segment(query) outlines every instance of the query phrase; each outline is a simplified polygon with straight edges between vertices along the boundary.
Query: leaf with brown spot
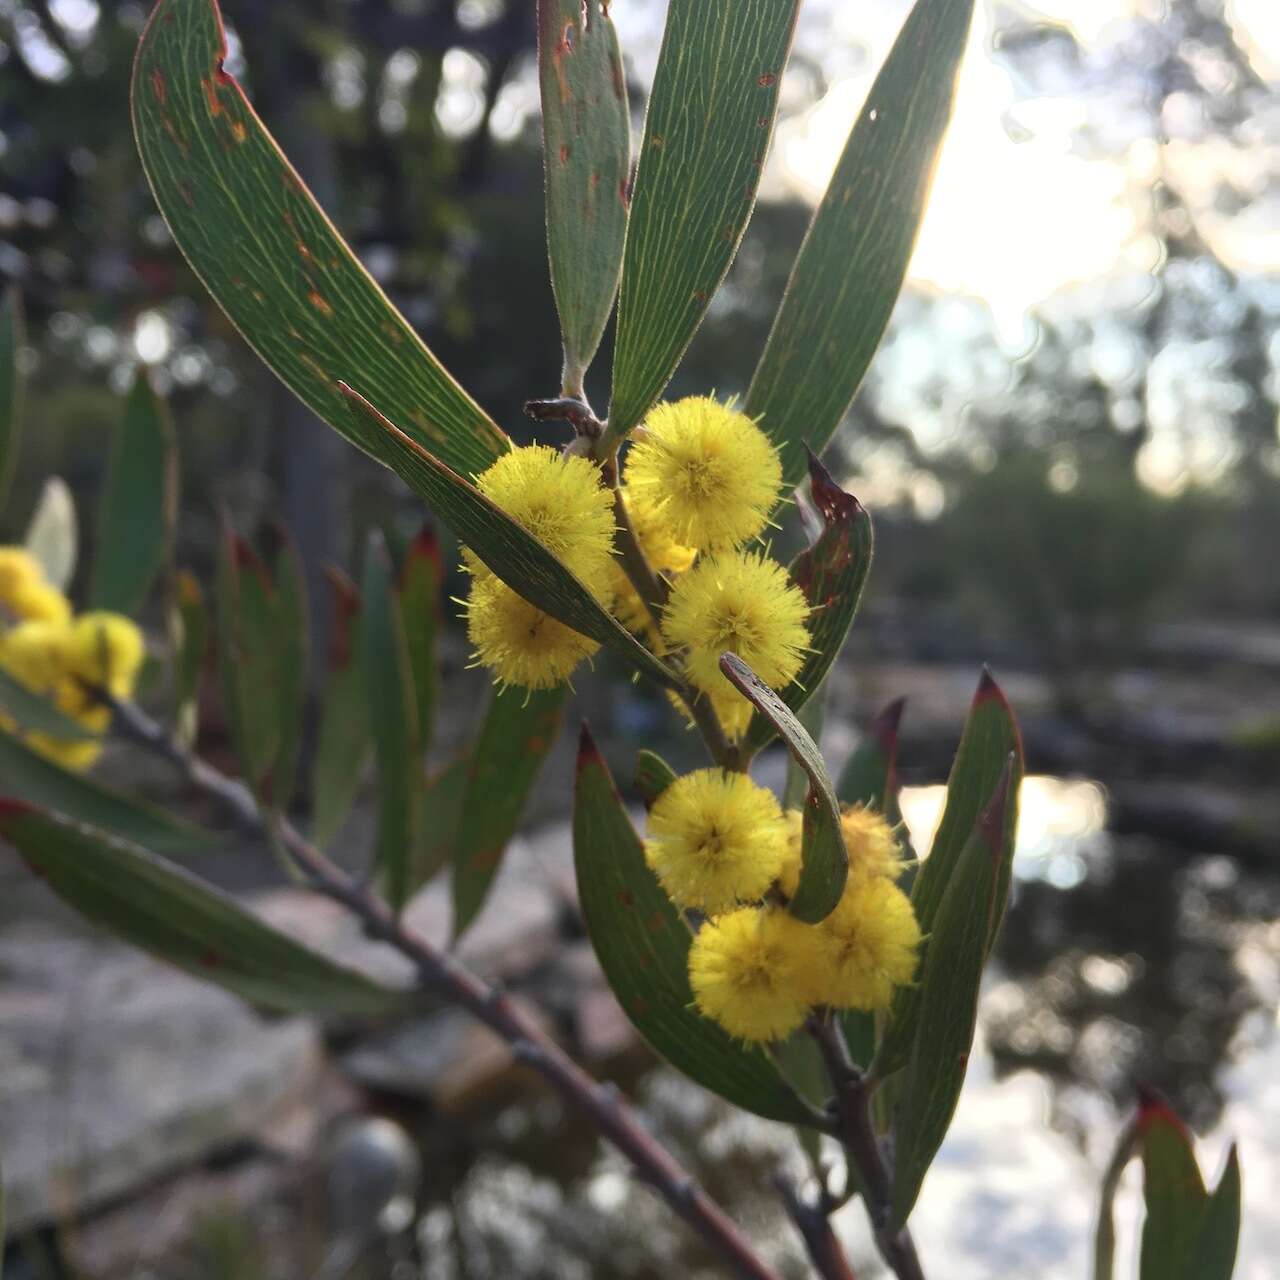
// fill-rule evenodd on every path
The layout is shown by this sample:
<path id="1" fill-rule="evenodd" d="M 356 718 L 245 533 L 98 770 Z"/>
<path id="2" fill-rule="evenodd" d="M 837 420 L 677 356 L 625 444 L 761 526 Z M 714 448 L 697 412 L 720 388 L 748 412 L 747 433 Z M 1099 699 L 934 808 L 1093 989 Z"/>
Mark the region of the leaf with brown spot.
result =
<path id="1" fill-rule="evenodd" d="M 732 262 L 752 212 L 761 175 L 760 160 L 769 145 L 778 104 L 778 77 L 789 56 L 800 0 L 742 0 L 734 4 L 692 0 L 670 0 L 633 190 L 620 290 L 608 431 L 620 438 L 639 423 L 667 385 Z"/>
<path id="2" fill-rule="evenodd" d="M 599 345 L 617 292 L 627 220 L 630 159 L 630 116 L 620 51 L 613 22 L 597 0 L 537 0 L 539 70 L 542 101 L 547 234 L 551 277 L 560 319 L 564 350 L 563 395 L 582 397 L 583 377 Z"/>
<path id="3" fill-rule="evenodd" d="M 281 1012 L 324 1014 L 372 1014 L 389 1012 L 404 1003 L 406 994 L 379 986 L 364 975 L 338 965 L 286 935 L 243 908 L 232 897 L 139 846 L 20 803 L 0 799 L 0 834 L 61 898 L 91 922 L 167 962 L 225 988 L 256 1005 Z"/>
<path id="4" fill-rule="evenodd" d="M 134 131 L 147 179 L 176 241 L 204 285 L 264 361 L 308 406 L 342 435 L 355 439 L 337 386 L 341 380 L 361 386 L 450 466 L 468 475 L 480 471 L 510 446 L 504 434 L 446 371 L 360 263 L 294 171 L 235 80 L 222 69 L 227 44 L 215 0 L 159 0 L 141 38 L 134 66 L 131 96 Z"/>
<path id="5" fill-rule="evenodd" d="M 789 1123 L 810 1123 L 809 1113 L 761 1049 L 742 1045 L 695 1010 L 687 970 L 691 934 L 646 864 L 641 843 L 619 797 L 607 767 L 584 724 L 579 749 L 573 813 L 574 856 L 580 902 L 587 931 L 611 989 L 635 1027 L 657 1053 L 700 1084 L 754 1114 Z"/>
<path id="6" fill-rule="evenodd" d="M 792 583 L 800 589 L 809 605 L 810 648 L 796 677 L 780 693 L 782 701 L 792 712 L 799 712 L 819 689 L 843 647 L 856 614 L 872 560 L 874 539 L 870 516 L 853 495 L 841 490 L 816 456 L 808 456 L 812 498 L 824 524 L 816 542 L 797 556 L 789 570 Z M 771 741 L 776 732 L 765 716 L 756 713 L 743 740 L 743 750 L 748 759 Z"/>
<path id="7" fill-rule="evenodd" d="M 528 692 L 519 688 L 494 689 L 489 708 L 470 756 L 454 852 L 452 886 L 454 914 L 453 937 L 455 943 L 481 911 L 507 846 L 514 834 L 532 787 L 561 728 L 566 689 L 562 686 L 551 690 Z"/>

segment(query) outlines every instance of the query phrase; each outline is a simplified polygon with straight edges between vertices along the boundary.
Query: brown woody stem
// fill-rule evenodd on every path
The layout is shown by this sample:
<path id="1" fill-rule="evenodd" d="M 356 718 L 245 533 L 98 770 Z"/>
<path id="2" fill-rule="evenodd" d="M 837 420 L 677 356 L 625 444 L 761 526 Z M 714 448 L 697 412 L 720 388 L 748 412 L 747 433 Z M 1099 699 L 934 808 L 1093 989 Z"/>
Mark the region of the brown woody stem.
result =
<path id="1" fill-rule="evenodd" d="M 360 919 L 368 935 L 394 948 L 415 964 L 421 986 L 468 1011 L 508 1044 L 514 1057 L 544 1078 L 564 1099 L 582 1110 L 631 1162 L 638 1173 L 724 1262 L 732 1274 L 750 1280 L 779 1280 L 778 1275 L 761 1260 L 736 1225 L 681 1165 L 648 1133 L 632 1109 L 611 1086 L 597 1082 L 544 1033 L 535 1021 L 506 995 L 483 981 L 450 955 L 404 925 L 382 900 L 331 861 L 283 817 L 273 822 L 276 835 L 315 890 L 347 907 Z M 113 727 L 121 736 L 169 760 L 197 788 L 220 801 L 242 825 L 262 833 L 268 827 L 248 786 L 214 769 L 133 704 L 101 694 L 114 713 Z"/>
<path id="2" fill-rule="evenodd" d="M 871 1110 L 872 1091 L 868 1079 L 851 1058 L 840 1026 L 829 1016 L 814 1015 L 806 1025 L 820 1049 L 834 1092 L 835 1131 L 845 1150 L 851 1173 L 856 1179 L 864 1197 L 879 1252 L 886 1265 L 899 1280 L 926 1280 L 908 1229 L 891 1230 L 892 1178 L 886 1154 L 874 1125 Z"/>
<path id="3" fill-rule="evenodd" d="M 857 1280 L 855 1273 L 832 1226 L 829 1215 L 830 1209 L 824 1201 L 812 1204 L 803 1199 L 793 1185 L 786 1178 L 778 1177 L 775 1181 L 775 1186 L 787 1212 L 802 1238 L 811 1262 L 822 1280 Z"/>

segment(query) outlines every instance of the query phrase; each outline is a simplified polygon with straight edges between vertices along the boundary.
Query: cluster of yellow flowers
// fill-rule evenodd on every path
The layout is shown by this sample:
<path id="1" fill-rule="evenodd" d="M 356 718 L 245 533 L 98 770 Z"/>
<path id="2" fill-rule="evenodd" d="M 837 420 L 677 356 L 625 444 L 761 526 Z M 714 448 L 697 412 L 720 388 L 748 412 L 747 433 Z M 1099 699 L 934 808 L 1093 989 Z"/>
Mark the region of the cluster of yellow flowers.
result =
<path id="1" fill-rule="evenodd" d="M 75 617 L 68 599 L 45 579 L 41 566 L 26 550 L 18 547 L 0 547 L 0 668 L 31 692 L 48 700 L 92 735 L 105 733 L 110 717 L 110 709 L 94 696 L 93 689 L 105 689 L 119 699 L 131 696 L 145 653 L 144 639 L 134 623 L 121 615 L 99 610 Z M 12 718 L 0 709 L 0 730 L 19 734 L 36 752 L 70 769 L 87 769 L 99 756 L 102 744 L 94 737 L 67 739 L 36 732 L 23 732 Z"/>
<path id="2" fill-rule="evenodd" d="M 650 815 L 644 856 L 675 905 L 706 915 L 689 952 L 689 977 L 699 1010 L 733 1035 L 749 1041 L 775 1041 L 797 1030 L 813 1007 L 876 1009 L 887 1007 L 895 988 L 913 979 L 921 935 L 910 900 L 895 883 L 903 864 L 894 832 L 881 814 L 863 807 L 849 807 L 842 816 L 842 830 L 849 858 L 849 876 L 843 896 L 833 913 L 816 926 L 803 923 L 785 908 L 800 878 L 802 814 L 782 810 L 773 794 L 740 773 L 705 768 L 678 779 L 656 800 Z"/>
<path id="3" fill-rule="evenodd" d="M 670 585 L 669 597 L 656 623 L 615 555 L 614 499 L 592 462 L 535 445 L 508 453 L 476 479 L 479 490 L 557 555 L 622 623 L 664 653 L 677 653 L 690 684 L 709 698 L 729 738 L 740 737 L 751 720 L 752 706 L 723 677 L 717 662 L 726 649 L 737 653 L 767 684 L 780 689 L 798 673 L 809 641 L 807 602 L 779 564 L 744 545 L 761 535 L 781 494 L 782 472 L 776 449 L 753 420 L 710 397 L 693 397 L 653 408 L 630 448 L 619 496 L 649 567 Z M 529 604 L 468 553 L 473 580 L 467 608 L 469 634 L 479 663 L 491 669 L 499 682 L 538 690 L 562 683 L 599 647 Z"/>

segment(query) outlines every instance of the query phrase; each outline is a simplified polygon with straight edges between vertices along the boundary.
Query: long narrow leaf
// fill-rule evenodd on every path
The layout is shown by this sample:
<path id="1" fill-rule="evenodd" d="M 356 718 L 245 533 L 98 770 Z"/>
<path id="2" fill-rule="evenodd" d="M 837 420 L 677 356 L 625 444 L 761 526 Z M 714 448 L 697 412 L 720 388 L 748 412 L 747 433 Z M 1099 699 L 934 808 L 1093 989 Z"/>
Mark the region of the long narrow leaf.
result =
<path id="1" fill-rule="evenodd" d="M 949 1126 L 962 1089 L 975 1027 L 980 981 L 987 954 L 987 943 L 1000 907 L 999 886 L 1009 855 L 1005 836 L 1012 793 L 1012 760 L 963 850 L 935 921 L 920 982 L 919 1016 L 913 1045 L 894 1118 L 895 1165 L 891 1217 L 897 1227 L 904 1225 L 916 1201 L 925 1176 Z"/>
<path id="2" fill-rule="evenodd" d="M 393 593 L 391 562 L 380 536 L 371 537 L 364 561 L 359 652 L 378 768 L 378 819 L 375 862 L 387 900 L 397 913 L 407 902 L 411 875 L 410 866 L 418 838 L 423 768 L 411 667 L 398 601 Z"/>
<path id="3" fill-rule="evenodd" d="M 425 523 L 405 553 L 397 584 L 397 590 L 409 653 L 415 698 L 419 738 L 425 748 L 431 741 L 439 692 L 438 636 L 441 622 L 441 601 L 444 578 L 444 566 L 435 532 L 430 523 Z"/>
<path id="4" fill-rule="evenodd" d="M 405 435 L 357 392 L 344 388 L 355 428 L 370 453 L 384 461 L 450 525 L 454 532 L 497 576 L 551 616 L 613 650 L 639 672 L 671 688 L 678 688 L 680 679 L 607 612 L 580 581 L 550 551 L 464 479 Z"/>
<path id="5" fill-rule="evenodd" d="M 566 688 L 529 692 L 515 688 L 495 689 L 478 738 L 470 756 L 454 854 L 452 885 L 454 914 L 453 935 L 455 943 L 479 913 L 497 873 L 504 851 L 515 831 L 533 785 L 561 727 Z"/>
<path id="6" fill-rule="evenodd" d="M 621 437 L 641 420 L 672 376 L 732 262 L 751 215 L 776 116 L 780 82 L 791 46 L 800 0 L 671 0 L 640 152 L 623 263 L 609 431 Z"/>
<path id="7" fill-rule="evenodd" d="M 542 108 L 548 242 L 551 277 L 560 318 L 565 357 L 563 393 L 581 398 L 585 373 L 599 345 L 613 305 L 621 269 L 629 199 L 631 134 L 626 82 L 616 33 L 605 2 L 594 0 L 537 0 L 539 72 Z"/>
<path id="8" fill-rule="evenodd" d="M 106 484 L 101 503 L 90 593 L 92 607 L 131 614 L 137 611 L 170 553 L 177 503 L 177 459 L 173 430 L 166 407 L 153 388 L 145 372 L 139 370 L 126 400 L 122 420 L 113 444 Z"/>
<path id="9" fill-rule="evenodd" d="M 1136 1119 L 1143 1167 L 1143 1187 L 1146 1215 L 1142 1229 L 1139 1280 L 1193 1280 L 1187 1269 L 1199 1238 L 1208 1198 L 1189 1134 L 1183 1122 L 1165 1102 L 1153 1096 L 1145 1096 Z M 1200 1273 L 1194 1273 L 1194 1280 L 1202 1280 Z"/>
<path id="10" fill-rule="evenodd" d="M 0 712 L 4 712 L 25 729 L 69 741 L 83 740 L 99 736 L 59 710 L 52 702 L 28 689 L 5 670 L 0 667 Z"/>
<path id="11" fill-rule="evenodd" d="M 357 588 L 346 576 L 333 569 L 328 573 L 331 597 L 328 673 L 322 700 L 312 779 L 313 812 L 312 839 L 321 847 L 331 842 L 349 813 L 372 748 L 372 735 L 362 666 L 358 654 L 361 605 Z"/>
<path id="12" fill-rule="evenodd" d="M 258 1005 L 286 1012 L 333 1013 L 372 1013 L 394 1009 L 404 997 L 322 957 L 247 912 L 226 894 L 138 846 L 108 837 L 105 833 L 51 816 L 15 800 L 0 800 L 0 833 L 52 889 L 90 921 L 188 972 L 218 984 Z"/>
<path id="13" fill-rule="evenodd" d="M 812 497 L 823 521 L 823 529 L 815 543 L 800 554 L 790 567 L 790 579 L 801 590 L 810 607 L 810 649 L 796 678 L 780 692 L 782 700 L 792 711 L 800 711 L 819 688 L 847 639 L 871 564 L 873 549 L 871 518 L 854 496 L 842 491 L 816 457 L 809 456 Z M 767 744 L 775 734 L 772 726 L 764 715 L 754 715 L 742 747 L 748 758 Z"/>
<path id="14" fill-rule="evenodd" d="M 174 238 L 208 291 L 275 374 L 334 429 L 351 438 L 350 421 L 337 388 L 340 380 L 360 385 L 415 436 L 455 470 L 478 472 L 509 446 L 504 435 L 444 369 L 358 261 L 295 172 L 224 65 L 227 50 L 220 12 L 214 0 L 159 0 L 140 41 L 131 86 L 133 128 L 147 179 Z"/>
<path id="15" fill-rule="evenodd" d="M 808 1112 L 761 1049 L 737 1043 L 716 1024 L 695 1012 L 687 971 L 690 932 L 645 863 L 643 847 L 621 803 L 607 767 L 584 724 L 578 759 L 573 821 L 575 866 L 581 906 L 588 933 L 608 982 L 627 1017 L 657 1053 L 700 1084 L 750 1112 L 796 1125 L 808 1122 Z"/>
<path id="16" fill-rule="evenodd" d="M 720 670 L 773 726 L 806 776 L 809 784 L 803 807 L 802 866 L 798 887 L 789 905 L 790 912 L 803 921 L 816 924 L 832 912 L 841 899 L 848 876 L 848 856 L 841 829 L 839 807 L 819 749 L 802 724 L 774 690 L 767 687 L 735 653 L 727 652 L 720 657 Z"/>
<path id="17" fill-rule="evenodd" d="M 951 114 L 957 73 L 974 6 L 973 0 L 917 0 L 872 88 L 808 232 L 746 398 L 745 411 L 758 419 L 781 452 L 787 489 L 803 477 L 805 444 L 819 453 L 835 431 L 853 399 L 882 336 L 898 296 L 917 237 L 942 140 Z"/>
<path id="18" fill-rule="evenodd" d="M 116 836 L 135 842 L 168 856 L 185 856 L 213 847 L 218 841 L 212 834 L 133 798 L 109 790 L 81 775 L 64 769 L 35 753 L 12 735 L 0 731 L 0 791 L 20 796 L 26 801 L 76 821 L 90 824 Z"/>

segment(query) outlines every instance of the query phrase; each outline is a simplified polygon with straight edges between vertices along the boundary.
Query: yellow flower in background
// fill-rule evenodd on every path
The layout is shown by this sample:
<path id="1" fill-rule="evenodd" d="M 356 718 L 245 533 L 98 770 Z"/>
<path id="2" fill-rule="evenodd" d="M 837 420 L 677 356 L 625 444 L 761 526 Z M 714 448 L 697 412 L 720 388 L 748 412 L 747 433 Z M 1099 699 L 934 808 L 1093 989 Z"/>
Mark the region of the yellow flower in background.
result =
<path id="1" fill-rule="evenodd" d="M 815 1004 L 825 1004 L 836 1008 L 881 1009 L 889 1005 L 895 988 L 910 982 L 915 975 L 921 934 L 909 897 L 886 877 L 874 877 L 848 888 L 834 912 L 810 931 L 816 936 L 815 962 L 804 973 L 807 996 Z"/>
<path id="2" fill-rule="evenodd" d="M 803 1023 L 810 1005 L 803 974 L 814 965 L 816 932 L 779 909 L 747 907 L 717 917 L 704 924 L 691 945 L 688 958 L 690 982 L 699 1011 L 734 1036 L 749 1041 L 774 1041 L 789 1035 Z"/>
<path id="3" fill-rule="evenodd" d="M 778 874 L 785 854 L 786 828 L 776 797 L 743 774 L 708 767 L 679 778 L 664 791 L 650 811 L 644 857 L 670 898 L 679 906 L 715 914 L 763 897 Z"/>
<path id="4" fill-rule="evenodd" d="M 623 499 L 636 539 L 651 568 L 658 574 L 670 577 L 688 570 L 694 564 L 695 550 L 678 542 L 662 514 L 646 500 L 638 498 L 623 487 Z M 626 573 L 620 559 L 615 559 L 613 569 L 615 602 L 614 613 L 625 626 L 637 635 L 652 631 L 652 620 L 648 610 Z"/>
<path id="5" fill-rule="evenodd" d="M 686 670 L 693 684 L 719 701 L 738 696 L 717 665 L 722 652 L 733 651 L 770 687 L 782 688 L 799 672 L 810 637 L 806 622 L 809 604 L 781 566 L 759 553 L 730 551 L 705 557 L 676 581 L 663 617 L 663 636 L 672 647 L 687 649 Z"/>
<path id="6" fill-rule="evenodd" d="M 68 655 L 71 644 L 71 628 L 68 624 L 37 620 L 20 622 L 0 635 L 0 666 L 33 693 L 40 695 L 52 695 L 61 681 L 65 680 L 68 670 Z"/>
<path id="7" fill-rule="evenodd" d="M 658 405 L 650 411 L 627 456 L 625 476 L 629 492 L 661 515 L 678 542 L 699 551 L 730 547 L 752 539 L 764 529 L 781 492 L 782 470 L 776 449 L 754 420 L 711 397 L 692 397 Z"/>
<path id="8" fill-rule="evenodd" d="M 67 739 L 25 730 L 9 716 L 0 717 L 0 728 L 18 734 L 31 749 L 66 768 L 78 770 L 91 766 L 101 753 L 100 736 L 106 732 L 111 718 L 110 709 L 95 698 L 91 686 L 103 687 L 117 697 L 126 698 L 132 694 L 145 654 L 145 641 L 135 623 L 120 615 L 97 611 L 71 621 L 22 621 L 0 635 L 0 667 L 34 694 L 44 698 L 94 736 L 81 739 Z"/>
<path id="9" fill-rule="evenodd" d="M 12 592 L 22 585 L 43 582 L 44 574 L 40 565 L 30 553 L 23 548 L 15 546 L 0 546 L 0 600 L 7 599 Z"/>
<path id="10" fill-rule="evenodd" d="M 849 876 L 846 893 L 876 876 L 896 881 L 904 865 L 900 847 L 891 826 L 882 814 L 865 806 L 855 805 L 844 808 L 841 817 L 841 828 L 849 860 Z M 788 827 L 788 846 L 779 884 L 788 898 L 794 896 L 798 885 L 802 859 L 802 837 L 803 815 L 799 809 L 786 811 Z"/>
<path id="11" fill-rule="evenodd" d="M 513 685 L 534 690 L 554 687 L 565 682 L 580 663 L 598 650 L 598 644 L 559 622 L 529 602 L 493 575 L 473 580 L 466 606 L 468 635 L 478 662 L 490 670 L 500 685 Z"/>
<path id="12" fill-rule="evenodd" d="M 71 619 L 71 607 L 63 594 L 45 580 L 42 565 L 25 549 L 14 546 L 0 547 L 0 619 L 7 613 L 13 620 L 64 623 Z"/>
<path id="13" fill-rule="evenodd" d="M 599 469 L 586 458 L 567 456 L 551 446 L 533 445 L 509 451 L 476 478 L 480 491 L 558 557 L 599 599 L 608 599 L 612 584 L 614 519 L 612 493 L 602 485 Z M 469 568 L 481 580 L 491 573 L 470 550 L 464 553 Z"/>

